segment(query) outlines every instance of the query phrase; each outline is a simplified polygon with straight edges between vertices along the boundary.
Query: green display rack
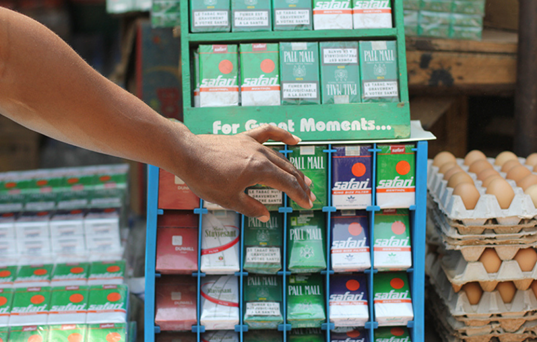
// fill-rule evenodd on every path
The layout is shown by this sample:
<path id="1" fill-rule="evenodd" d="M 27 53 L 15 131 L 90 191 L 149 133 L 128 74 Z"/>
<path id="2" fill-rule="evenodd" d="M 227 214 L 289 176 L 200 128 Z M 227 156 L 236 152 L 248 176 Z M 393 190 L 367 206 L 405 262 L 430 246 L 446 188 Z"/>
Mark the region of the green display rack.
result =
<path id="1" fill-rule="evenodd" d="M 230 130 L 229 134 L 238 133 L 252 128 L 261 123 L 271 123 L 275 124 L 293 122 L 295 129 L 294 133 L 306 141 L 325 140 L 402 139 L 410 137 L 410 115 L 407 74 L 403 7 L 403 0 L 392 0 L 392 10 L 394 14 L 394 28 L 378 29 L 290 31 L 205 33 L 189 33 L 189 1 L 181 1 L 181 55 L 184 116 L 184 122 L 194 134 L 215 134 L 214 127 L 219 127 L 235 125 L 238 129 Z M 399 81 L 399 103 L 375 103 L 308 105 L 291 105 L 248 107 L 237 106 L 231 107 L 196 108 L 192 106 L 192 63 L 192 52 L 199 44 L 226 43 L 232 44 L 254 42 L 290 42 L 313 41 L 317 42 L 328 41 L 350 41 L 368 40 L 393 40 L 397 42 Z M 344 131 L 337 126 L 343 121 L 362 120 L 374 121 L 375 129 L 368 130 Z M 327 128 L 322 131 L 301 127 L 301 120 L 311 118 L 324 123 Z M 217 133 L 222 134 L 221 130 Z"/>

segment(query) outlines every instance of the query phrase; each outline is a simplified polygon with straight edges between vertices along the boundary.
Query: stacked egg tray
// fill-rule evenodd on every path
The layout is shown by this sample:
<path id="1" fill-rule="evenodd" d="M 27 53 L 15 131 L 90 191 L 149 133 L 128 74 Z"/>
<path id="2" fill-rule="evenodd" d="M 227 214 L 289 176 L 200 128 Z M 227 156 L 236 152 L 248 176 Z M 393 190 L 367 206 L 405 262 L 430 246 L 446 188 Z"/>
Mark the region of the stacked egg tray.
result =
<path id="1" fill-rule="evenodd" d="M 533 280 L 537 278 L 537 268 L 533 260 L 529 261 L 532 265 L 521 266 L 516 254 L 523 250 L 537 248 L 537 211 L 531 197 L 512 180 L 506 178 L 506 173 L 501 172 L 501 167 L 494 165 L 494 159 L 486 158 L 513 189 L 515 195 L 508 209 L 502 209 L 495 195 L 486 194 L 486 189 L 475 173 L 470 172 L 462 159 L 457 159 L 457 163 L 461 169 L 468 172 L 480 194 L 474 209 L 467 210 L 461 197 L 453 194 L 454 189 L 449 187 L 438 167 L 433 165 L 433 161 L 429 159 L 428 166 L 427 241 L 432 252 L 427 255 L 426 268 L 430 284 L 426 298 L 428 307 L 435 319 L 435 323 L 445 342 L 460 341 L 482 342 L 493 341 L 523 341 L 537 338 L 537 300 L 533 289 L 536 285 Z M 483 292 L 477 304 L 471 305 L 463 286 L 470 283 L 478 284 Z M 497 285 L 506 282 L 512 282 L 515 293 L 511 301 L 507 304 L 503 300 Z M 487 272 L 487 260 L 485 254 L 493 254 L 494 262 L 500 266 Z M 531 167 L 525 165 L 525 159 L 518 157 L 518 161 L 532 171 Z"/>
<path id="2" fill-rule="evenodd" d="M 412 238 L 412 267 L 403 272 L 408 276 L 414 316 L 406 325 L 413 341 L 423 342 L 424 299 L 425 261 L 425 234 L 427 147 L 427 142 L 415 142 L 416 162 L 416 204 L 410 206 L 410 231 Z M 155 278 L 161 277 L 155 268 L 157 225 L 157 215 L 164 215 L 165 210 L 159 208 L 159 173 L 162 174 L 161 170 L 153 166 L 148 167 L 148 220 L 146 248 L 146 288 L 145 321 L 145 342 L 154 341 L 161 333 L 160 327 L 155 324 Z M 367 282 L 367 295 L 369 318 L 364 327 L 370 341 L 374 340 L 375 333 L 379 331 L 379 323 L 376 318 L 379 314 L 374 311 L 373 289 L 374 279 L 380 279 L 380 271 L 371 266 L 364 271 Z M 330 281 L 334 276 L 330 261 L 331 253 L 326 253 L 327 270 L 321 271 L 324 285 L 325 307 L 326 319 L 322 325 L 323 339 L 330 342 L 335 326 L 330 320 Z M 288 268 L 287 253 L 288 215 L 294 211 L 289 204 L 289 199 L 284 195 L 284 205 L 277 210 L 283 215 L 283 230 L 282 269 L 276 273 L 286 290 L 291 274 Z M 238 278 L 239 288 L 239 323 L 234 330 L 238 333 L 239 341 L 244 341 L 249 328 L 244 321 L 244 290 L 246 278 L 249 274 L 244 268 L 243 262 L 240 261 L 240 271 L 233 274 Z M 201 253 L 198 252 L 198 270 L 191 275 L 197 279 L 197 319 L 191 330 L 197 341 L 202 341 L 203 332 L 210 332 L 200 322 L 201 304 L 200 282 L 207 275 L 199 269 Z M 286 311 L 288 294 L 283 290 L 282 308 L 284 323 L 278 325 L 278 330 L 284 342 L 289 339 L 288 333 L 299 329 L 292 328 L 288 320 Z M 369 214 L 370 226 L 369 240 L 374 241 L 373 230 L 375 214 L 381 210 L 378 205 L 371 205 L 366 208 Z M 328 205 L 321 209 L 326 215 L 326 227 L 330 228 L 330 220 L 337 208 L 332 203 L 331 196 L 328 196 Z M 201 231 L 203 221 L 209 212 L 201 199 L 197 208 L 192 211 L 199 216 L 199 231 Z M 375 179 L 377 170 L 376 157 L 379 150 L 376 144 L 371 144 L 372 160 L 372 184 L 376 184 Z M 330 229 L 326 229 L 326 250 L 331 251 L 331 238 Z M 244 247 L 244 216 L 242 216 L 240 245 Z M 333 171 L 330 163 L 328 163 L 328 188 L 331 188 L 331 175 Z M 329 144 L 326 152 L 330 160 L 335 149 Z M 372 203 L 376 203 L 376 187 L 372 186 Z M 285 145 L 280 152 L 286 155 L 291 152 Z M 198 234 L 198 250 L 201 251 L 201 234 Z M 373 253 L 371 247 L 370 262 L 374 265 Z M 241 247 L 240 260 L 244 258 L 244 249 Z"/>
<path id="3" fill-rule="evenodd" d="M 484 292 L 478 304 L 471 305 L 465 292 L 456 290 L 446 276 L 442 266 L 442 258 L 433 253 L 428 253 L 426 260 L 426 271 L 429 277 L 430 284 L 427 288 L 426 295 L 427 306 L 434 316 L 438 331 L 445 342 L 464 341 L 471 342 L 506 341 L 523 341 L 537 338 L 537 299 L 532 289 L 522 290 L 517 290 L 511 303 L 504 303 L 499 291 Z"/>

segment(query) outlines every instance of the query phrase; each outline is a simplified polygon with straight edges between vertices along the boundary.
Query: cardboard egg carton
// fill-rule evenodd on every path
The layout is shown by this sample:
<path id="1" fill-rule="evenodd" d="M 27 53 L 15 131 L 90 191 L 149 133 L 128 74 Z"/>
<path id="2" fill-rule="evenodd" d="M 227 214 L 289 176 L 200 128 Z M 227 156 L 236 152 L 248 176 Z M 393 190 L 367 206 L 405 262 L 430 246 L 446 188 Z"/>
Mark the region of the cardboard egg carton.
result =
<path id="1" fill-rule="evenodd" d="M 508 181 L 514 189 L 515 195 L 508 209 L 501 209 L 495 195 L 485 194 L 486 189 L 482 188 L 480 181 L 475 180 L 475 175 L 473 175 L 474 181 L 480 193 L 480 197 L 474 210 L 467 210 L 460 196 L 453 194 L 453 188 L 447 187 L 447 181 L 443 180 L 443 175 L 438 172 L 438 168 L 432 165 L 432 161 L 429 159 L 429 168 L 430 172 L 428 180 L 428 189 L 433 199 L 438 205 L 441 211 L 445 213 L 450 220 L 456 220 L 461 221 L 463 225 L 470 226 L 481 226 L 492 223 L 491 220 L 495 220 L 499 224 L 505 226 L 511 226 L 518 225 L 523 219 L 531 219 L 537 215 L 537 211 L 529 195 L 525 194 L 522 189 L 517 187 L 512 181 Z"/>
<path id="2" fill-rule="evenodd" d="M 532 314 L 537 312 L 537 299 L 531 289 L 524 291 L 517 291 L 511 303 L 504 303 L 498 291 L 487 292 L 483 292 L 479 303 L 475 305 L 471 305 L 464 291 L 455 292 L 450 282 L 443 271 L 437 257 L 433 255 L 426 256 L 426 269 L 431 283 L 445 304 L 452 316 L 457 317 L 464 317 L 476 319 L 486 319 L 496 315 L 512 318 L 522 318 L 528 314 Z"/>
<path id="3" fill-rule="evenodd" d="M 516 260 L 503 260 L 497 273 L 488 273 L 481 261 L 468 262 L 463 258 L 462 254 L 455 251 L 451 251 L 439 258 L 439 260 L 446 276 L 452 285 L 455 292 L 459 292 L 463 285 L 470 282 L 478 282 L 483 290 L 489 292 L 494 290 L 499 282 L 509 281 L 513 281 L 516 288 L 523 291 L 527 290 L 530 286 L 534 279 L 537 279 L 537 264 L 534 265 L 532 271 L 522 272 Z"/>
<path id="4" fill-rule="evenodd" d="M 515 226 L 509 226 L 492 223 L 481 226 L 466 226 L 448 218 L 436 205 L 427 208 L 427 213 L 441 229 L 442 233 L 451 238 L 462 240 L 491 240 L 511 238 L 519 238 L 531 235 L 537 235 L 537 220 L 533 219 L 524 219 Z"/>
<path id="5" fill-rule="evenodd" d="M 505 245 L 487 244 L 476 246 L 460 246 L 448 245 L 444 244 L 442 247 L 446 250 L 453 250 L 460 251 L 464 258 L 467 262 L 471 262 L 478 261 L 481 255 L 486 248 L 493 248 L 499 256 L 501 260 L 512 260 L 517 253 L 520 249 L 531 248 L 537 248 L 537 242 L 531 242 L 529 243 L 523 243 L 516 245 Z"/>

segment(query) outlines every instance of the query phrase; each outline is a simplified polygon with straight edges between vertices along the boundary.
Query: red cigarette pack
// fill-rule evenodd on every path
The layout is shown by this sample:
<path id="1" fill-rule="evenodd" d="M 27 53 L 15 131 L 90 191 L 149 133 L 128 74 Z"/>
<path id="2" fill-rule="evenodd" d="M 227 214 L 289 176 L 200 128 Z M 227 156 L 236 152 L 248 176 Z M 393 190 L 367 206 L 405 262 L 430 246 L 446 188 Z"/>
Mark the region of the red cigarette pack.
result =
<path id="1" fill-rule="evenodd" d="M 186 210 L 192 210 L 199 207 L 199 197 L 195 195 L 181 179 L 173 174 L 162 169 L 159 169 L 159 182 L 158 205 L 159 209 Z"/>
<path id="2" fill-rule="evenodd" d="M 165 211 L 164 214 L 158 217 L 157 226 L 157 242 L 156 265 L 156 271 L 165 274 L 190 274 L 198 269 L 197 259 L 198 247 L 198 234 L 199 216 L 195 214 L 186 212 Z"/>
<path id="3" fill-rule="evenodd" d="M 156 280 L 156 299 L 155 324 L 159 326 L 162 331 L 190 331 L 192 326 L 196 324 L 196 278 L 189 276 L 164 276 Z"/>

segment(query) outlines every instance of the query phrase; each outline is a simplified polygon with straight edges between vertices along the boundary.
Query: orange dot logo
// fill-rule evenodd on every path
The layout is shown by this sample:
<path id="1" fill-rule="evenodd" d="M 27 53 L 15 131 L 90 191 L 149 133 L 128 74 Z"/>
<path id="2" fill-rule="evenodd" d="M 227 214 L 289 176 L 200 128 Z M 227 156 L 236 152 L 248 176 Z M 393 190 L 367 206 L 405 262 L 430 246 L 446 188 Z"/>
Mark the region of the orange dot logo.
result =
<path id="1" fill-rule="evenodd" d="M 83 301 L 84 300 L 84 296 L 82 294 L 78 294 L 78 293 L 76 294 L 72 294 L 69 298 L 69 300 L 73 303 L 79 303 Z"/>
<path id="2" fill-rule="evenodd" d="M 399 278 L 393 278 L 390 282 L 390 284 L 392 288 L 397 290 L 403 288 L 404 284 L 405 284 L 403 280 Z"/>
<path id="3" fill-rule="evenodd" d="M 400 235 L 406 232 L 406 227 L 404 223 L 400 221 L 397 221 L 393 223 L 391 227 L 392 232 L 397 235 Z"/>
<path id="4" fill-rule="evenodd" d="M 360 336 L 360 332 L 356 330 L 352 330 L 347 332 L 347 336 L 351 338 L 355 338 L 354 339 Z"/>
<path id="5" fill-rule="evenodd" d="M 70 269 L 70 273 L 75 274 L 79 274 L 84 272 L 84 268 L 82 267 L 74 267 Z"/>
<path id="6" fill-rule="evenodd" d="M 28 338 L 28 342 L 42 342 L 43 340 L 42 336 L 38 335 L 33 335 Z"/>
<path id="7" fill-rule="evenodd" d="M 4 271 L 0 271 L 0 278 L 4 278 L 9 276 L 11 275 L 11 271 L 7 270 L 2 270 Z"/>
<path id="8" fill-rule="evenodd" d="M 219 64 L 219 66 L 218 67 L 220 72 L 224 74 L 228 74 L 232 72 L 233 70 L 233 64 L 231 61 L 227 60 L 222 60 Z"/>
<path id="9" fill-rule="evenodd" d="M 121 335 L 119 333 L 115 332 L 110 332 L 106 337 L 106 341 L 109 342 L 117 342 L 121 341 Z"/>
<path id="10" fill-rule="evenodd" d="M 121 295 L 119 293 L 115 292 L 114 292 L 107 295 L 107 300 L 110 302 L 116 302 L 120 300 L 121 299 Z"/>
<path id="11" fill-rule="evenodd" d="M 7 298 L 3 296 L 0 296 L 0 306 L 2 306 L 6 304 L 7 302 Z"/>
<path id="12" fill-rule="evenodd" d="M 105 176 L 102 176 L 98 179 L 102 182 L 105 182 L 111 180 L 111 176 L 107 175 L 103 175 Z"/>
<path id="13" fill-rule="evenodd" d="M 77 178 L 69 178 L 67 181 L 68 184 L 74 184 L 79 182 L 79 179 Z"/>
<path id="14" fill-rule="evenodd" d="M 120 271 L 120 267 L 116 265 L 112 266 L 109 266 L 107 269 L 107 271 L 108 273 L 112 273 Z"/>
<path id="15" fill-rule="evenodd" d="M 355 222 L 351 222 L 353 223 L 349 224 L 348 229 L 349 233 L 354 236 L 360 235 L 362 233 L 363 229 L 360 223 Z"/>
<path id="16" fill-rule="evenodd" d="M 68 341 L 69 342 L 82 342 L 83 340 L 83 336 L 81 334 L 77 333 L 73 333 L 69 335 L 67 339 Z"/>
<path id="17" fill-rule="evenodd" d="M 260 65 L 261 70 L 265 73 L 270 73 L 274 71 L 275 67 L 275 63 L 270 59 L 266 59 L 262 61 Z"/>
<path id="18" fill-rule="evenodd" d="M 13 182 L 9 182 L 4 184 L 5 188 L 9 189 L 12 188 L 16 187 L 17 183 Z"/>
<path id="19" fill-rule="evenodd" d="M 409 173 L 410 171 L 410 165 L 407 161 L 401 160 L 403 161 L 399 161 L 396 165 L 396 172 L 400 175 L 405 175 Z"/>
<path id="20" fill-rule="evenodd" d="M 31 299 L 31 303 L 37 305 L 43 303 L 45 301 L 45 297 L 42 295 L 34 295 Z"/>
<path id="21" fill-rule="evenodd" d="M 360 288 L 360 284 L 357 280 L 353 279 L 346 281 L 346 288 L 350 291 L 355 291 L 359 289 Z"/>
<path id="22" fill-rule="evenodd" d="M 37 186 L 43 186 L 48 184 L 48 181 L 46 180 L 38 180 L 36 183 Z"/>
<path id="23" fill-rule="evenodd" d="M 365 174 L 366 170 L 366 168 L 364 164 L 362 163 L 357 163 L 353 165 L 351 171 L 354 176 L 359 177 L 363 176 Z"/>
<path id="24" fill-rule="evenodd" d="M 390 331 L 393 336 L 402 336 L 404 333 L 404 329 L 399 327 L 395 327 L 390 330 Z"/>
<path id="25" fill-rule="evenodd" d="M 49 272 L 45 269 L 37 269 L 33 271 L 34 275 L 40 276 L 43 275 L 45 275 Z"/>

